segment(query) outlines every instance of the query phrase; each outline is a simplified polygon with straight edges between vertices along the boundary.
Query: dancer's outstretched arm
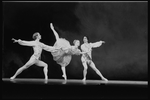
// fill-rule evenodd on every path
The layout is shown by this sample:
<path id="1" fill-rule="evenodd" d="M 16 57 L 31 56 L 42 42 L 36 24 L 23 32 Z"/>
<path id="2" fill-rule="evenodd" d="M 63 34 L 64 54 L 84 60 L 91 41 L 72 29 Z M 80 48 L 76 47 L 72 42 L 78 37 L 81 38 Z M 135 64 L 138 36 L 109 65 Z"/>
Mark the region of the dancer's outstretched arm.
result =
<path id="1" fill-rule="evenodd" d="M 88 53 L 86 52 L 81 52 L 81 50 L 79 49 L 75 49 L 71 47 L 67 49 L 66 48 L 65 53 L 67 53 L 73 55 L 78 55 Z"/>
<path id="2" fill-rule="evenodd" d="M 60 39 L 59 38 L 59 35 L 58 34 L 54 29 L 54 27 L 52 23 L 50 23 L 50 26 L 55 36 L 56 40 Z"/>
<path id="3" fill-rule="evenodd" d="M 89 52 L 80 51 L 82 50 L 79 49 L 75 50 L 75 55 L 78 55 L 87 53 Z"/>
<path id="4" fill-rule="evenodd" d="M 53 52 L 51 51 L 56 50 L 53 46 L 50 46 L 43 43 L 41 43 L 44 50 L 49 52 Z"/>
<path id="5" fill-rule="evenodd" d="M 93 49 L 94 48 L 99 47 L 103 44 L 101 43 L 106 43 L 103 41 L 97 41 L 99 42 L 91 43 L 90 43 Z"/>
<path id="6" fill-rule="evenodd" d="M 14 40 L 14 43 L 17 42 L 21 45 L 30 46 L 34 46 L 34 41 L 26 41 L 19 39 L 17 40 L 13 38 L 11 39 Z"/>
<path id="7" fill-rule="evenodd" d="M 79 49 L 75 54 L 75 55 L 79 55 L 89 53 L 87 52 L 81 52 Z"/>
<path id="8" fill-rule="evenodd" d="M 80 52 L 80 54 L 84 54 L 89 52 Z"/>

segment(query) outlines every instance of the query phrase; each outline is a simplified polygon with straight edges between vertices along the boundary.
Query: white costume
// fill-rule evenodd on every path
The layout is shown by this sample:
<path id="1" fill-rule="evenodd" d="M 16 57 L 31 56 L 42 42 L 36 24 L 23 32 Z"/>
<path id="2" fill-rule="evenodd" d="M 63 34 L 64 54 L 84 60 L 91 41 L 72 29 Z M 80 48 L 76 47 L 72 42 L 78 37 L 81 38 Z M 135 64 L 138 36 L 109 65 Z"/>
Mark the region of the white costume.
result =
<path id="1" fill-rule="evenodd" d="M 92 60 L 92 56 L 91 51 L 92 53 L 92 48 L 100 47 L 102 45 L 102 41 L 98 41 L 100 42 L 90 43 L 85 44 L 85 43 L 81 45 L 81 50 L 84 52 L 88 52 L 84 54 L 83 54 L 81 58 L 81 61 L 84 62 L 90 62 L 88 61 Z"/>
<path id="2" fill-rule="evenodd" d="M 103 76 L 100 72 L 96 67 L 93 61 L 92 60 L 92 53 L 91 55 L 92 51 L 92 48 L 100 47 L 101 46 L 103 42 L 101 41 L 93 43 L 85 43 L 81 45 L 81 48 L 82 52 L 88 52 L 83 54 L 82 55 L 81 60 L 84 68 L 83 73 L 83 81 L 87 80 L 86 79 L 87 69 L 87 67 L 88 69 L 87 64 L 91 66 L 90 67 L 104 80 L 107 81 L 107 79 L 103 77 Z"/>
<path id="3" fill-rule="evenodd" d="M 65 80 L 67 80 L 66 71 L 65 67 L 69 64 L 72 58 L 72 55 L 80 55 L 81 51 L 77 48 L 74 47 L 76 46 L 71 46 L 69 41 L 63 38 L 60 38 L 57 32 L 55 31 L 53 26 L 51 22 L 51 25 L 50 25 L 53 32 L 55 36 L 56 40 L 56 42 L 55 42 L 53 47 L 56 48 L 58 48 L 52 51 L 51 52 L 52 55 L 54 60 L 60 65 L 61 65 L 61 68 L 63 73 L 62 77 L 63 76 Z"/>
<path id="4" fill-rule="evenodd" d="M 56 49 L 52 51 L 51 52 L 52 55 L 54 60 L 59 64 L 60 64 L 60 65 L 65 67 L 66 66 L 70 63 L 72 56 L 73 55 L 79 55 L 80 54 L 80 50 L 78 48 L 74 48 L 74 46 L 71 46 L 69 42 L 70 41 L 65 40 L 67 39 L 60 38 L 59 43 L 57 40 L 55 43 L 53 47 L 55 48 L 59 48 L 60 49 Z"/>
<path id="5" fill-rule="evenodd" d="M 33 55 L 31 56 L 29 60 L 25 65 L 18 69 L 14 76 L 10 78 L 13 79 L 18 75 L 24 70 L 31 66 L 31 65 L 36 64 L 37 66 L 41 66 L 44 67 L 44 73 L 46 81 L 48 78 L 47 74 L 48 72 L 48 65 L 44 62 L 40 60 L 41 52 L 42 54 L 42 49 L 47 50 L 45 51 L 50 51 L 54 50 L 54 48 L 50 46 L 48 46 L 44 44 L 39 41 L 34 40 L 36 41 L 25 41 L 18 39 L 20 40 L 14 40 L 17 41 L 20 45 L 29 46 L 33 47 L 33 51 L 34 51 Z"/>

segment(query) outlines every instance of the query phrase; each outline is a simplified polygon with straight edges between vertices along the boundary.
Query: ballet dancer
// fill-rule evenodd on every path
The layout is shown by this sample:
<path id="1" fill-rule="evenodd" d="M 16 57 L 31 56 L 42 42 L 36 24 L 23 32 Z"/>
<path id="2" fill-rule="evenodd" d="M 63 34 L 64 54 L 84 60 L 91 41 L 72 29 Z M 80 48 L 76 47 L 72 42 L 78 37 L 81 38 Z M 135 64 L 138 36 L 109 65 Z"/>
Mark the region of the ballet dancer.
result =
<path id="1" fill-rule="evenodd" d="M 68 66 L 72 58 L 72 55 L 78 55 L 83 54 L 86 52 L 81 52 L 78 48 L 80 44 L 80 41 L 79 40 L 75 40 L 73 41 L 74 45 L 72 46 L 71 46 L 69 41 L 63 38 L 60 38 L 57 32 L 55 31 L 52 23 L 50 23 L 50 27 L 52 30 L 55 36 L 56 40 L 56 42 L 55 42 L 53 47 L 58 48 L 51 52 L 51 53 L 53 57 L 53 58 L 57 63 L 58 64 L 61 66 L 62 73 L 63 73 L 62 77 L 66 80 L 67 80 L 66 70 L 66 66 Z"/>
<path id="2" fill-rule="evenodd" d="M 32 47 L 34 52 L 32 56 L 30 58 L 28 62 L 17 70 L 16 73 L 9 79 L 13 79 L 17 77 L 16 76 L 20 74 L 22 71 L 28 68 L 34 64 L 38 66 L 43 67 L 44 74 L 45 76 L 45 80 L 49 79 L 48 78 L 48 74 L 47 76 L 48 72 L 48 65 L 44 62 L 40 60 L 41 52 L 42 54 L 42 49 L 43 49 L 50 52 L 51 51 L 55 49 L 51 46 L 45 45 L 44 43 L 40 42 L 41 36 L 39 32 L 37 32 L 33 34 L 33 39 L 35 40 L 31 41 L 26 41 L 19 39 L 17 40 L 13 38 L 12 40 L 14 40 L 14 43 L 17 42 L 21 45 L 26 46 L 30 46 Z"/>
<path id="3" fill-rule="evenodd" d="M 81 55 L 83 56 L 81 58 L 82 64 L 84 68 L 83 73 L 83 81 L 87 80 L 86 79 L 88 65 L 103 79 L 101 80 L 108 81 L 106 78 L 104 78 L 100 71 L 97 69 L 93 61 L 92 60 L 92 53 L 91 55 L 92 51 L 92 48 L 100 47 L 102 44 L 102 43 L 106 43 L 103 41 L 101 41 L 93 43 L 88 43 L 88 41 L 87 37 L 84 36 L 83 38 L 83 42 L 84 42 L 81 46 L 81 50 L 84 52 L 88 52 Z"/>

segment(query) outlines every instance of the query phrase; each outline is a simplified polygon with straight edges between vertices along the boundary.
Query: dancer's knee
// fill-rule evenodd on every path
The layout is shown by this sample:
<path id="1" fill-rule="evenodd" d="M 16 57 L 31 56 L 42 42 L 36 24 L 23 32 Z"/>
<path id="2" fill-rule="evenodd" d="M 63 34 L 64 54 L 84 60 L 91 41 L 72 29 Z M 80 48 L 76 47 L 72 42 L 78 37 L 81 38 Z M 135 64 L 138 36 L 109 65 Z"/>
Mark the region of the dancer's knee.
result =
<path id="1" fill-rule="evenodd" d="M 89 68 L 87 66 L 84 66 L 84 71 L 85 71 Z"/>
<path id="2" fill-rule="evenodd" d="M 86 69 L 88 68 L 86 62 L 81 63 L 83 64 L 84 70 L 88 70 Z"/>
<path id="3" fill-rule="evenodd" d="M 46 64 L 44 67 L 44 71 L 46 71 L 47 73 L 48 69 L 48 65 Z"/>
<path id="4" fill-rule="evenodd" d="M 29 68 L 29 65 L 26 65 L 21 68 L 24 70 L 26 69 Z"/>
<path id="5" fill-rule="evenodd" d="M 45 63 L 44 68 L 48 68 L 48 64 L 46 64 Z"/>

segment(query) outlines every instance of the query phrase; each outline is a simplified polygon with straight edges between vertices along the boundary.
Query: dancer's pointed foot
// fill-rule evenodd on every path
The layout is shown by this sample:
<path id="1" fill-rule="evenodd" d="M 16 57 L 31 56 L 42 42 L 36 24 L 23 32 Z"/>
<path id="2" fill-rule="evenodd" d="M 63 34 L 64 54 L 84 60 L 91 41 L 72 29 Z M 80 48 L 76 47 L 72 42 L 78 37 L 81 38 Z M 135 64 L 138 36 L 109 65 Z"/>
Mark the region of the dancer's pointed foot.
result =
<path id="1" fill-rule="evenodd" d="M 48 80 L 48 77 L 45 77 L 45 80 Z"/>
<path id="2" fill-rule="evenodd" d="M 107 82 L 109 80 L 105 78 L 103 78 L 101 79 Z"/>
<path id="3" fill-rule="evenodd" d="M 15 79 L 14 75 L 13 77 L 9 78 L 12 80 Z"/>
<path id="4" fill-rule="evenodd" d="M 86 79 L 87 78 L 83 78 L 82 81 L 85 81 Z"/>
<path id="5" fill-rule="evenodd" d="M 82 79 L 84 86 L 86 83 L 86 78 L 84 78 Z"/>
<path id="6" fill-rule="evenodd" d="M 67 80 L 66 76 L 64 75 L 61 76 L 66 80 Z"/>

